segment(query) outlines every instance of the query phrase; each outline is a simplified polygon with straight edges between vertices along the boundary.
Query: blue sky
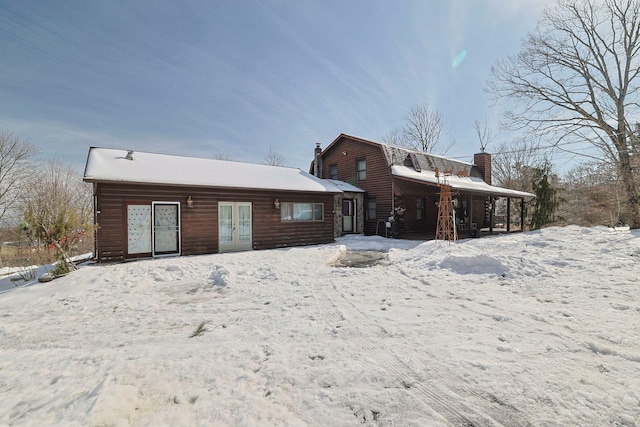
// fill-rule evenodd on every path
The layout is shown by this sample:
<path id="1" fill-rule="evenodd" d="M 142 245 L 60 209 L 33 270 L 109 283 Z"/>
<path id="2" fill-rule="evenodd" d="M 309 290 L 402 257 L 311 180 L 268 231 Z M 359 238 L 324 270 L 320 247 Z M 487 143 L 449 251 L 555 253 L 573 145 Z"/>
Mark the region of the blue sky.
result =
<path id="1" fill-rule="evenodd" d="M 287 158 L 289 166 L 308 169 L 316 142 L 325 147 L 342 132 L 377 140 L 400 124 L 412 105 L 427 103 L 444 114 L 456 144 L 447 154 L 470 161 L 480 147 L 473 126 L 475 119 L 497 126 L 502 114 L 500 106 L 493 106 L 484 90 L 490 67 L 499 59 L 516 52 L 525 33 L 533 29 L 546 0 L 255 0 L 164 1 L 160 0 L 62 1 L 0 0 L 0 130 L 8 130 L 40 147 L 42 157 L 62 158 L 82 170 L 90 146 L 130 149 L 210 158 L 224 156 L 240 161 L 262 163 L 269 148 Z M 465 59 L 454 68 L 454 60 L 465 50 Z"/>

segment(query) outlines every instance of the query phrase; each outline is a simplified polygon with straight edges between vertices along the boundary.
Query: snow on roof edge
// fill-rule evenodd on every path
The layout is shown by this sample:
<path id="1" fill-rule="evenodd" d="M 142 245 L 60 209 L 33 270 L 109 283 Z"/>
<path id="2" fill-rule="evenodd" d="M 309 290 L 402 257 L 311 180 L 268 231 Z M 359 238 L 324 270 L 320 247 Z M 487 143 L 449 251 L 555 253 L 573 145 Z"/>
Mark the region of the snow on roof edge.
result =
<path id="1" fill-rule="evenodd" d="M 518 197 L 528 199 L 532 199 L 536 196 L 531 193 L 515 190 L 490 185 L 478 178 L 470 177 L 461 177 L 453 175 L 447 177 L 448 183 L 453 189 L 482 193 L 488 193 L 497 195 L 501 197 Z M 429 171 L 425 170 L 418 172 L 405 166 L 394 165 L 391 169 L 394 176 L 416 180 L 435 185 L 439 183 L 434 171 Z"/>
<path id="2" fill-rule="evenodd" d="M 90 147 L 83 179 L 88 182 L 131 182 L 151 184 L 203 186 L 208 187 L 225 187 L 243 189 L 339 193 L 343 191 L 331 183 L 320 179 L 298 168 L 275 166 L 241 162 L 134 151 L 134 160 L 127 160 L 126 155 L 129 150 L 94 147 Z"/>

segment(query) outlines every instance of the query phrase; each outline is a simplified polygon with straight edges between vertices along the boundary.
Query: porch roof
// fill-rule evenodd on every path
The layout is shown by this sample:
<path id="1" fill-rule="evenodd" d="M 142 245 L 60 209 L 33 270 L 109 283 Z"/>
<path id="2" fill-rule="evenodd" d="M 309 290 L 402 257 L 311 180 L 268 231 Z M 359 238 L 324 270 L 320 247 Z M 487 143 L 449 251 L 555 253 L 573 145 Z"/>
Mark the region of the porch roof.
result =
<path id="1" fill-rule="evenodd" d="M 337 193 L 342 193 L 341 189 L 327 180 L 323 180 L 299 169 L 295 168 L 210 159 L 179 156 L 135 151 L 127 157 L 127 150 L 90 147 L 83 179 L 88 182 L 108 182 L 162 184 L 168 185 L 247 189 Z"/>
<path id="2" fill-rule="evenodd" d="M 490 185 L 484 182 L 481 178 L 473 176 L 460 176 L 455 174 L 444 176 L 440 171 L 440 181 L 436 176 L 435 171 L 423 169 L 419 172 L 412 168 L 401 165 L 392 165 L 391 170 L 392 174 L 397 177 L 423 182 L 430 185 L 437 185 L 445 179 L 452 189 L 475 193 L 485 194 L 499 197 L 522 198 L 528 200 L 535 198 L 534 194 L 526 192 L 503 188 Z"/>

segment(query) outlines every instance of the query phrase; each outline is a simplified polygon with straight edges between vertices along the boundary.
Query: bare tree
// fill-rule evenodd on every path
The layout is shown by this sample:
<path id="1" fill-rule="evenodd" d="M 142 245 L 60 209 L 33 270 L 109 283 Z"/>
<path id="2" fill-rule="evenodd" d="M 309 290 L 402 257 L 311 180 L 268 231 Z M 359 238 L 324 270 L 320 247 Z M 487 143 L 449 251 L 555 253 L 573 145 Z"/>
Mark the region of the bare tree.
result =
<path id="1" fill-rule="evenodd" d="M 81 174 L 72 167 L 61 160 L 50 160 L 43 164 L 32 174 L 27 187 L 22 196 L 22 210 L 25 223 L 34 238 L 39 241 L 49 244 L 59 244 L 67 252 L 79 243 L 90 241 L 93 218 L 92 213 L 92 193 L 90 185 L 82 182 Z"/>
<path id="2" fill-rule="evenodd" d="M 496 184 L 506 188 L 533 193 L 534 189 L 532 184 L 536 171 L 543 167 L 546 163 L 546 159 L 539 143 L 535 141 L 526 139 L 521 139 L 511 143 L 503 143 L 499 145 L 492 156 L 492 178 Z M 512 211 L 512 220 L 517 221 L 521 214 L 521 205 L 515 204 Z M 525 206 L 525 222 L 529 224 L 531 216 L 531 210 Z"/>
<path id="3" fill-rule="evenodd" d="M 616 226 L 625 219 L 621 207 L 620 194 L 624 192 L 623 187 L 618 179 L 614 166 L 609 163 L 591 161 L 577 166 L 564 174 L 562 182 L 563 196 L 566 202 L 561 205 L 559 212 L 561 216 L 566 219 L 568 223 L 586 226 L 601 225 Z"/>
<path id="4" fill-rule="evenodd" d="M 221 152 L 218 152 L 214 154 L 212 158 L 216 160 L 230 161 L 234 161 L 233 157 L 232 156 Z"/>
<path id="5" fill-rule="evenodd" d="M 521 191 L 532 192 L 531 182 L 533 170 L 541 167 L 545 162 L 545 158 L 538 142 L 531 141 L 526 139 L 520 139 L 511 144 L 503 143 L 499 145 L 492 157 L 492 178 L 500 186 Z"/>
<path id="6" fill-rule="evenodd" d="M 475 119 L 474 124 L 474 128 L 479 139 L 480 147 L 481 152 L 485 152 L 488 145 L 493 142 L 495 136 L 493 132 L 489 127 L 486 120 L 482 126 L 479 121 Z"/>
<path id="7" fill-rule="evenodd" d="M 633 228 L 640 228 L 640 199 L 637 176 L 633 171 L 629 144 L 632 134 L 631 124 L 638 116 L 640 109 L 638 101 L 640 73 L 640 0 L 559 0 L 557 6 L 544 10 L 536 29 L 524 39 L 519 53 L 497 63 L 492 69 L 492 79 L 489 83 L 489 90 L 498 98 L 504 98 L 514 101 L 514 108 L 506 116 L 511 127 L 529 130 L 537 135 L 546 134 L 554 137 L 556 147 L 566 150 L 569 143 L 579 141 L 586 142 L 600 151 L 606 159 L 616 166 L 625 188 L 629 221 Z"/>
<path id="8" fill-rule="evenodd" d="M 264 164 L 275 166 L 287 166 L 287 161 L 288 163 L 287 157 L 281 154 L 274 151 L 270 145 L 269 147 L 269 151 L 264 157 Z"/>
<path id="9" fill-rule="evenodd" d="M 35 146 L 7 131 L 0 131 L 0 221 L 15 207 L 20 195 L 25 190 L 20 187 L 30 175 L 33 168 L 30 162 L 31 158 L 38 152 Z"/>
<path id="10" fill-rule="evenodd" d="M 405 118 L 405 124 L 400 128 L 387 133 L 383 138 L 383 142 L 390 144 L 399 145 L 412 149 L 429 153 L 436 152 L 436 154 L 446 154 L 453 145 L 453 140 L 448 143 L 444 143 L 442 139 L 447 132 L 446 126 L 446 122 L 443 115 L 440 111 L 432 109 L 428 104 L 411 106 L 409 113 Z"/>
<path id="11" fill-rule="evenodd" d="M 403 133 L 401 128 L 395 128 L 388 132 L 382 137 L 382 141 L 387 144 L 391 145 L 402 146 L 406 146 L 405 142 L 403 138 Z"/>

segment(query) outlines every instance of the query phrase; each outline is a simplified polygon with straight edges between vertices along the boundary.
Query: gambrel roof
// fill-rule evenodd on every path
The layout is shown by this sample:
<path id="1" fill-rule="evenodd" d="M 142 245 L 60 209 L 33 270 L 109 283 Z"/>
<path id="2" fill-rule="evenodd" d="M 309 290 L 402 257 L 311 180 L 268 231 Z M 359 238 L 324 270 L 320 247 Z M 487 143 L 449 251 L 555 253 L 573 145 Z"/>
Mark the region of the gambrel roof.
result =
<path id="1" fill-rule="evenodd" d="M 342 138 L 346 138 L 368 144 L 379 146 L 381 150 L 393 176 L 401 179 L 405 179 L 430 185 L 442 184 L 445 179 L 452 189 L 501 197 L 505 197 L 529 199 L 535 198 L 534 194 L 526 192 L 504 188 L 487 184 L 484 180 L 481 173 L 473 163 L 465 162 L 398 146 L 369 140 L 345 134 L 341 134 L 326 148 L 325 152 Z M 437 170 L 439 177 L 435 176 Z"/>

